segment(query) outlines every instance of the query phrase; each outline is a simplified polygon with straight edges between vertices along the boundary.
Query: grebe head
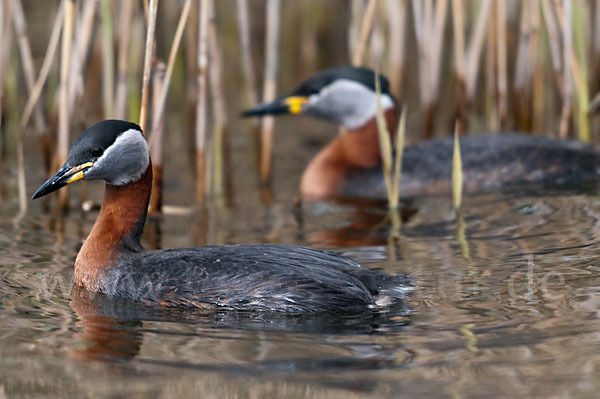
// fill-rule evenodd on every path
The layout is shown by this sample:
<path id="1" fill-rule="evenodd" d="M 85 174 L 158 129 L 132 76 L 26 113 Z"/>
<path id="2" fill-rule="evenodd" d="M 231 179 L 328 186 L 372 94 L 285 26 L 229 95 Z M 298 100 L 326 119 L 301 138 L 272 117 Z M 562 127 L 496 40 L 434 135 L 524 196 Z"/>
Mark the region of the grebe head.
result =
<path id="1" fill-rule="evenodd" d="M 119 186 L 138 181 L 149 166 L 149 154 L 146 141 L 139 126 L 133 123 L 119 120 L 105 120 L 90 127 L 75 140 L 72 145 L 65 163 L 57 172 L 40 187 L 32 197 L 34 199 L 44 196 L 78 180 L 105 180 L 109 184 Z"/>
<path id="2" fill-rule="evenodd" d="M 377 105 L 375 83 L 376 73 L 370 69 L 351 66 L 343 66 L 325 70 L 304 82 L 289 94 L 281 97 L 272 102 L 260 105 L 244 112 L 242 116 L 255 116 L 285 114 L 303 114 L 324 119 L 338 124 L 349 130 L 356 129 L 375 117 Z M 388 80 L 380 74 L 381 90 L 381 103 L 384 110 L 395 107 L 396 103 L 389 90 Z"/>

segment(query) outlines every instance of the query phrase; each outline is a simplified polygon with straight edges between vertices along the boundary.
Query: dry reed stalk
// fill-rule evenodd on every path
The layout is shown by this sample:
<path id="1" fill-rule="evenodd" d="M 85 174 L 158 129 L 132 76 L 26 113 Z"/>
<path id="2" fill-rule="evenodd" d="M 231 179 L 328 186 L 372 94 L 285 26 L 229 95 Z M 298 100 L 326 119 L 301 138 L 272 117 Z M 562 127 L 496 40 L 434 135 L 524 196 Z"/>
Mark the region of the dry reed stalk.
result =
<path id="1" fill-rule="evenodd" d="M 197 71 L 196 75 L 198 91 L 196 105 L 195 137 L 196 139 L 196 193 L 198 202 L 203 202 L 206 188 L 205 186 L 206 144 L 207 116 L 206 108 L 207 104 L 206 98 L 207 88 L 208 52 L 208 30 L 210 11 L 210 4 L 209 0 L 200 0 L 200 5 L 198 15 L 198 40 L 197 63 Z"/>
<path id="2" fill-rule="evenodd" d="M 484 98 L 485 104 L 485 111 L 488 129 L 492 131 L 499 131 L 498 111 L 496 102 L 497 98 L 496 79 L 496 74 L 497 62 L 495 50 L 497 46 L 497 30 L 496 26 L 497 20 L 496 15 L 496 8 L 495 6 L 489 11 L 491 13 L 487 30 L 485 61 L 485 94 Z"/>
<path id="3" fill-rule="evenodd" d="M 160 118 L 157 124 L 152 123 L 152 133 L 150 141 L 155 141 L 154 145 L 149 148 L 152 161 L 152 169 L 153 175 L 151 195 L 149 203 L 149 213 L 154 214 L 161 212 L 162 204 L 163 161 L 163 146 L 164 124 L 164 118 Z M 154 114 L 160 113 L 161 103 L 159 99 L 167 88 L 165 84 L 165 73 L 166 67 L 163 62 L 157 62 L 153 69 L 152 98 L 152 106 Z"/>
<path id="4" fill-rule="evenodd" d="M 366 51 L 368 41 L 373 24 L 377 4 L 377 0 L 369 0 L 366 11 L 361 23 L 360 37 L 359 38 L 358 45 L 355 50 L 352 56 L 352 65 L 356 66 L 361 65 Z"/>
<path id="5" fill-rule="evenodd" d="M 211 8 L 211 16 L 209 26 L 209 49 L 210 61 L 209 80 L 212 102 L 212 107 L 214 115 L 214 125 L 213 148 L 214 157 L 212 185 L 214 194 L 221 198 L 225 191 L 225 177 L 227 168 L 226 133 L 226 109 L 223 95 L 224 91 L 222 85 L 222 56 L 217 34 L 214 2 Z"/>
<path id="6" fill-rule="evenodd" d="M 64 20 L 62 36 L 60 72 L 59 101 L 59 114 L 58 133 L 57 156 L 56 169 L 65 162 L 67 157 L 69 144 L 69 125 L 68 102 L 68 93 L 67 88 L 69 76 L 69 69 L 72 46 L 74 18 L 75 7 L 74 0 L 66 0 L 64 15 Z M 61 190 L 59 193 L 59 209 L 66 209 L 68 206 L 68 190 Z"/>
<path id="7" fill-rule="evenodd" d="M 2 121 L 3 116 L 2 113 L 3 101 L 4 88 L 3 90 L 4 74 L 4 62 L 8 57 L 3 56 L 5 51 L 7 47 L 3 40 L 0 40 L 0 163 L 2 160 L 2 156 L 3 150 L 2 146 L 3 142 L 2 131 Z M 0 34 L 3 39 L 6 40 L 4 29 L 5 24 L 4 23 L 5 13 L 4 6 L 4 2 L 0 2 Z M 1 199 L 1 189 L 0 191 L 0 201 Z"/>
<path id="8" fill-rule="evenodd" d="M 251 54 L 250 35 L 250 26 L 248 16 L 248 11 L 247 0 L 237 0 L 237 16 L 239 31 L 241 58 L 241 64 L 244 80 L 246 104 L 248 106 L 252 106 L 256 104 L 258 100 L 258 96 L 256 88 L 256 83 L 254 65 Z"/>
<path id="9" fill-rule="evenodd" d="M 375 85 L 377 98 L 376 119 L 378 134 L 378 138 L 381 155 L 382 164 L 382 168 L 388 201 L 390 209 L 396 209 L 397 205 L 398 199 L 394 197 L 394 185 L 392 173 L 392 167 L 393 154 L 391 142 L 391 138 L 385 118 L 383 108 L 381 102 L 381 87 L 379 74 L 377 74 L 375 80 Z"/>
<path id="10" fill-rule="evenodd" d="M 319 50 L 318 36 L 319 32 L 318 22 L 316 16 L 322 13 L 321 7 L 324 7 L 323 3 L 313 3 L 307 5 L 302 9 L 298 10 L 298 14 L 300 19 L 299 36 L 298 38 L 300 47 L 299 53 L 301 61 L 299 66 L 300 68 L 299 72 L 303 77 L 310 74 L 318 68 L 316 67 Z M 307 3 L 297 2 L 300 7 Z"/>
<path id="11" fill-rule="evenodd" d="M 457 84 L 456 117 L 459 122 L 461 134 L 465 129 L 467 106 L 467 87 L 465 74 L 467 73 L 465 46 L 465 36 L 464 6 L 464 0 L 452 0 L 452 8 L 454 63 L 454 71 Z"/>
<path id="12" fill-rule="evenodd" d="M 19 220 L 26 214 L 27 210 L 28 199 L 26 193 L 26 185 L 25 170 L 23 148 L 23 134 L 18 134 L 17 143 L 17 165 L 18 169 L 17 178 L 18 192 L 19 212 L 16 217 L 17 220 Z"/>
<path id="13" fill-rule="evenodd" d="M 351 19 L 348 28 L 348 49 L 349 59 L 351 59 L 352 55 L 356 53 L 356 49 L 358 45 L 360 26 L 364 12 L 364 7 L 363 0 L 352 0 L 350 5 L 351 7 Z"/>
<path id="14" fill-rule="evenodd" d="M 565 0 L 562 8 L 557 1 L 554 2 L 556 15 L 562 32 L 563 42 L 563 88 L 562 92 L 563 98 L 563 103 L 559 128 L 559 137 L 566 138 L 568 134 L 569 122 L 572 111 L 572 101 L 573 85 L 571 68 L 573 67 L 571 60 L 571 55 L 573 46 L 572 35 L 572 14 L 571 1 Z"/>
<path id="15" fill-rule="evenodd" d="M 479 6 L 475 26 L 468 45 L 465 64 L 467 73 L 466 79 L 467 97 L 472 100 L 475 94 L 476 85 L 478 80 L 479 71 L 481 63 L 480 62 L 481 54 L 485 37 L 486 27 L 488 23 L 492 2 L 491 0 L 482 0 L 478 2 Z"/>
<path id="16" fill-rule="evenodd" d="M 434 117 L 439 91 L 440 72 L 442 53 L 442 37 L 445 27 L 448 4 L 447 0 L 439 0 L 433 5 L 432 0 L 413 0 L 412 4 L 415 32 L 419 54 L 419 81 L 420 101 L 424 110 L 424 123 L 423 132 L 426 139 L 432 138 L 433 133 Z"/>
<path id="17" fill-rule="evenodd" d="M 562 68 L 562 56 L 559 29 L 557 25 L 556 17 L 553 12 L 552 4 L 546 1 L 540 1 L 544 23 L 546 30 L 550 52 L 552 66 L 555 74 L 558 77 L 557 82 L 561 91 L 562 79 L 560 76 Z"/>
<path id="18" fill-rule="evenodd" d="M 170 50 L 168 62 L 162 83 L 163 89 L 159 91 L 160 97 L 158 104 L 154 109 L 151 127 L 152 132 L 154 132 L 154 126 L 160 126 L 164 117 L 168 92 L 177 54 L 191 8 L 191 0 L 185 0 L 185 2 L 180 17 L 176 30 L 172 45 Z M 149 136 L 149 143 L 150 149 L 155 144 L 154 133 Z"/>
<path id="19" fill-rule="evenodd" d="M 544 130 L 544 111 L 545 89 L 544 79 L 545 77 L 545 71 L 543 59 L 543 41 L 540 36 L 544 33 L 540 30 L 541 8 L 538 0 L 535 3 L 531 13 L 531 39 L 530 46 L 531 58 L 533 63 L 532 102 L 532 131 L 536 134 L 541 134 Z"/>
<path id="20" fill-rule="evenodd" d="M 199 1 L 192 1 L 190 13 L 192 16 L 189 20 L 185 29 L 184 46 L 182 50 L 185 65 L 184 76 L 188 79 L 195 79 L 196 74 L 197 54 L 198 24 L 198 19 L 194 16 L 198 15 Z M 197 93 L 197 88 L 195 84 L 186 84 L 184 89 L 185 91 L 185 101 L 186 105 L 185 112 L 185 134 L 187 158 L 190 169 L 195 169 L 195 112 Z"/>
<path id="21" fill-rule="evenodd" d="M 77 33 L 75 40 L 71 62 L 70 71 L 71 77 L 68 84 L 69 115 L 72 115 L 75 102 L 83 93 L 84 87 L 83 68 L 85 60 L 90 47 L 89 45 L 91 37 L 95 13 L 99 0 L 90 0 L 85 2 L 79 18 L 79 22 L 77 26 Z"/>
<path id="22" fill-rule="evenodd" d="M 13 25 L 19 46 L 26 85 L 29 95 L 31 95 L 35 81 L 35 76 L 32 53 L 27 31 L 24 13 L 21 0 L 11 0 L 11 8 L 13 20 Z M 34 121 L 36 130 L 39 132 L 45 131 L 47 125 L 41 108 L 38 103 L 34 108 Z"/>
<path id="23" fill-rule="evenodd" d="M 521 5 L 521 14 L 519 36 L 517 48 L 517 54 L 515 71 L 514 86 L 516 96 L 514 104 L 514 113 L 517 118 L 519 128 L 525 130 L 530 130 L 532 112 L 531 107 L 532 103 L 530 90 L 533 73 L 533 60 L 531 57 L 531 42 L 532 20 L 531 16 L 535 7 L 534 2 L 523 2 Z"/>
<path id="24" fill-rule="evenodd" d="M 127 79 L 128 55 L 131 22 L 132 16 L 133 4 L 132 0 L 122 0 L 120 5 L 119 16 L 119 25 L 120 31 L 118 36 L 119 38 L 117 66 L 117 78 L 116 95 L 114 109 L 114 117 L 117 119 L 125 119 L 126 111 L 127 89 Z"/>
<path id="25" fill-rule="evenodd" d="M 3 107 L 7 106 L 10 103 L 3 103 L 2 99 L 6 97 L 10 98 L 9 89 L 5 84 L 6 81 L 5 76 L 9 73 L 10 69 L 15 69 L 10 67 L 9 62 L 12 51 L 13 35 L 11 13 L 12 15 L 10 2 L 2 2 L 2 12 L 0 24 L 1 28 L 0 33 L 2 39 L 0 41 L 0 163 L 2 162 L 5 151 L 3 146 L 7 144 L 6 142 L 7 138 L 5 132 L 2 128 L 3 114 Z M 0 196 L 2 191 L 0 190 Z"/>
<path id="26" fill-rule="evenodd" d="M 35 105 L 38 101 L 52 65 L 58 46 L 60 35 L 64 20 L 63 16 L 65 0 L 62 0 L 60 4 L 50 36 L 47 48 L 38 77 L 33 87 L 30 95 L 24 108 L 19 125 L 19 133 L 25 129 L 28 123 Z"/>
<path id="27" fill-rule="evenodd" d="M 244 104 L 249 107 L 255 105 L 258 101 L 258 97 L 254 62 L 252 58 L 250 25 L 248 15 L 248 4 L 247 0 L 237 0 L 237 17 L 239 33 L 241 66 L 244 82 Z M 258 118 L 249 118 L 252 127 L 254 144 L 254 158 L 256 162 L 256 169 L 260 169 L 260 153 L 261 146 L 260 125 Z"/>
<path id="28" fill-rule="evenodd" d="M 63 16 L 64 8 L 64 0 L 60 3 L 50 37 L 48 46 L 39 75 L 34 85 L 23 112 L 19 124 L 17 136 L 17 148 L 18 182 L 20 211 L 19 218 L 25 214 L 27 208 L 26 187 L 26 178 L 24 169 L 23 146 L 24 131 L 28 123 L 35 105 L 39 98 L 47 77 L 58 46 L 58 41 L 64 20 Z M 50 166 L 49 143 L 43 143 L 42 148 L 42 155 L 45 168 L 49 169 Z M 1 86 L 1 78 L 0 80 L 0 88 Z"/>
<path id="29" fill-rule="evenodd" d="M 114 100 L 114 53 L 113 32 L 112 23 L 111 0 L 103 0 L 102 5 L 101 21 L 102 31 L 102 49 L 103 71 L 102 75 L 103 101 L 104 114 L 105 118 L 113 118 Z"/>
<path id="30" fill-rule="evenodd" d="M 151 76 L 152 57 L 154 46 L 154 42 L 156 23 L 156 19 L 158 4 L 158 0 L 150 0 L 148 11 L 146 40 L 145 47 L 144 64 L 142 85 L 142 89 L 140 113 L 139 124 L 143 132 L 145 132 L 149 93 L 149 88 Z"/>
<path id="31" fill-rule="evenodd" d="M 276 91 L 276 81 L 278 69 L 279 26 L 280 0 L 267 0 L 266 9 L 265 59 L 263 93 L 263 102 L 270 102 L 275 99 Z M 261 151 L 260 178 L 262 183 L 265 184 L 269 182 L 271 175 L 271 167 L 273 140 L 274 118 L 270 116 L 263 118 L 261 137 Z"/>
<path id="32" fill-rule="evenodd" d="M 504 0 L 496 0 L 496 15 L 497 45 L 495 49 L 497 60 L 497 73 L 498 109 L 499 129 L 505 128 L 507 124 L 508 114 L 508 91 L 507 54 L 506 14 Z"/>
<path id="33" fill-rule="evenodd" d="M 367 53 L 361 57 L 365 60 L 361 64 L 373 68 L 380 67 L 384 59 L 384 53 L 386 53 L 387 38 L 386 35 L 387 28 L 385 23 L 383 22 L 376 24 L 372 24 L 370 38 L 364 52 Z M 378 20 L 383 21 L 387 13 L 384 7 L 380 7 L 378 13 Z"/>

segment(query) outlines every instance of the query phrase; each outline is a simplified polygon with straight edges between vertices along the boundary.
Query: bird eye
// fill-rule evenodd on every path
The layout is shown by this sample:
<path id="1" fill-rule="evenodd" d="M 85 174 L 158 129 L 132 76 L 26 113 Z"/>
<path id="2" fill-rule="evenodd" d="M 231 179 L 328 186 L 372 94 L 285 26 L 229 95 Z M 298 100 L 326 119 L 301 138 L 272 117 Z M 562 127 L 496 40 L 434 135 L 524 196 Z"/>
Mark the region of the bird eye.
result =
<path id="1" fill-rule="evenodd" d="M 91 152 L 92 157 L 99 157 L 103 154 L 104 150 L 103 149 L 99 147 L 96 147 L 92 149 Z"/>

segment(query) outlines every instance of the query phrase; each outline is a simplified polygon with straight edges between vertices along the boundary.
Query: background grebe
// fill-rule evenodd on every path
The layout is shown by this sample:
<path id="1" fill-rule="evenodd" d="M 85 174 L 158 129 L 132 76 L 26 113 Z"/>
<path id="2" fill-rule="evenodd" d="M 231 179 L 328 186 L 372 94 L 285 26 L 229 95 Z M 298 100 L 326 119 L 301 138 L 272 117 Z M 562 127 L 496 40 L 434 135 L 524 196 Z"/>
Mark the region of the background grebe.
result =
<path id="1" fill-rule="evenodd" d="M 105 180 L 108 184 L 101 210 L 92 230 L 78 254 L 75 264 L 75 283 L 91 291 L 167 306 L 183 306 L 243 310 L 298 312 L 348 311 L 387 305 L 402 297 L 409 283 L 404 276 L 391 276 L 365 268 L 353 261 L 333 253 L 303 247 L 279 245 L 245 245 L 215 246 L 155 251 L 145 250 L 140 243 L 140 236 L 145 222 L 152 178 L 150 159 L 146 143 L 139 126 L 126 121 L 106 120 L 90 127 L 74 141 L 66 162 L 59 171 L 38 189 L 33 198 L 41 197 L 78 180 Z"/>
<path id="2" fill-rule="evenodd" d="M 345 130 L 311 160 L 301 178 L 300 191 L 306 199 L 320 199 L 347 197 L 386 198 L 375 118 L 376 110 L 375 73 L 369 69 L 349 66 L 343 66 L 326 70 L 308 79 L 290 93 L 271 102 L 245 111 L 244 116 L 291 114 L 302 114 L 324 119 L 342 126 Z M 482 134 L 461 137 L 465 192 L 498 190 L 504 188 L 536 185 L 573 188 L 598 180 L 600 172 L 600 152 L 595 148 L 580 142 L 537 137 L 525 134 L 513 133 L 496 135 Z M 450 193 L 452 150 L 452 139 L 429 141 L 405 148 L 400 193 L 405 197 L 426 194 Z M 397 105 L 390 92 L 387 79 L 381 75 L 382 103 L 390 132 L 394 132 L 397 125 Z"/>

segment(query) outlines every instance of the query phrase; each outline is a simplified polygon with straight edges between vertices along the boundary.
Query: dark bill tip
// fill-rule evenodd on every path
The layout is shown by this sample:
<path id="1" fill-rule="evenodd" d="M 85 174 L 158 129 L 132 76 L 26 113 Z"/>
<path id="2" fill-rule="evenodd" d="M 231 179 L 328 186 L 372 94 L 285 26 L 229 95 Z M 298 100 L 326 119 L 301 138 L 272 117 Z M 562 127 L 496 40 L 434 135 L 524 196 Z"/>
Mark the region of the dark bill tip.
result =
<path id="1" fill-rule="evenodd" d="M 32 199 L 36 199 L 51 193 L 67 185 L 68 184 L 68 180 L 71 175 L 71 169 L 65 164 L 50 178 L 33 194 Z"/>
<path id="2" fill-rule="evenodd" d="M 289 114 L 290 112 L 289 106 L 281 99 L 278 99 L 270 103 L 262 104 L 244 111 L 241 114 L 242 117 L 249 117 L 270 115 L 274 115 Z"/>

